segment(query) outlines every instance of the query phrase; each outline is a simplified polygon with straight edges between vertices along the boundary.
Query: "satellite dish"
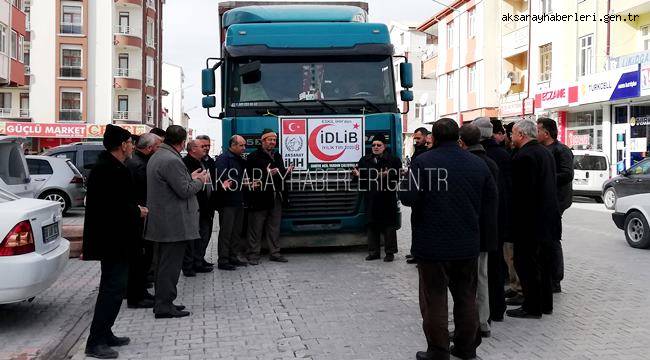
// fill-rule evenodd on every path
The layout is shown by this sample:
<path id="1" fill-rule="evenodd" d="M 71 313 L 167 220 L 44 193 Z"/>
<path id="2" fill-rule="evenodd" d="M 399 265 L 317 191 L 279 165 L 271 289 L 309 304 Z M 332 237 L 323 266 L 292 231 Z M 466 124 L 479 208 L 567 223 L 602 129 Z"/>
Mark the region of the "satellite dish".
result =
<path id="1" fill-rule="evenodd" d="M 503 95 L 507 94 L 509 91 L 512 84 L 512 79 L 511 79 L 507 77 L 503 79 L 498 88 L 500 94 Z"/>
<path id="2" fill-rule="evenodd" d="M 425 105 L 427 103 L 429 95 L 428 93 L 423 93 L 418 101 L 420 105 Z"/>

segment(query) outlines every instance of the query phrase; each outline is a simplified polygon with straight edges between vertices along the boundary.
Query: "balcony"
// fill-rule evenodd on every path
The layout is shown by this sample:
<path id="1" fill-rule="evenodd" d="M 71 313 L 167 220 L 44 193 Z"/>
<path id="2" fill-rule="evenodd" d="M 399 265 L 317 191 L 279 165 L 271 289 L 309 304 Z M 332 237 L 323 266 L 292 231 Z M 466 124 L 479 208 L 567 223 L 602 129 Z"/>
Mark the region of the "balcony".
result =
<path id="1" fill-rule="evenodd" d="M 140 38 L 142 37 L 142 33 L 139 27 L 132 26 L 126 25 L 116 25 L 114 31 L 114 35 L 119 35 L 132 36 Z"/>
<path id="2" fill-rule="evenodd" d="M 9 118 L 11 114 L 11 108 L 0 108 L 0 118 Z"/>
<path id="3" fill-rule="evenodd" d="M 145 86 L 148 86 L 153 87 L 154 85 L 154 78 L 152 77 L 147 76 L 145 84 L 147 85 Z"/>
<path id="4" fill-rule="evenodd" d="M 156 10 L 156 1 L 154 0 L 146 0 L 147 7 L 152 9 L 155 10 Z"/>
<path id="5" fill-rule="evenodd" d="M 142 7 L 143 3 L 143 1 L 141 0 L 115 0 L 116 3 L 120 5 L 127 6 L 135 6 Z"/>
<path id="6" fill-rule="evenodd" d="M 82 33 L 82 26 L 81 24 L 71 23 L 60 23 L 60 34 L 73 35 L 81 35 Z"/>
<path id="7" fill-rule="evenodd" d="M 147 38 L 145 42 L 146 46 L 150 47 L 155 49 L 156 48 L 156 44 L 155 40 L 151 38 Z"/>
<path id="8" fill-rule="evenodd" d="M 123 121 L 134 122 L 142 123 L 142 120 L 141 115 L 139 112 L 131 111 L 114 111 L 113 114 L 113 120 L 119 121 Z"/>
<path id="9" fill-rule="evenodd" d="M 422 61 L 422 77 L 426 79 L 435 79 L 436 77 L 437 71 L 438 59 L 437 55 Z"/>
<path id="10" fill-rule="evenodd" d="M 114 71 L 114 76 L 116 77 L 120 77 L 131 78 L 140 79 L 141 77 L 141 73 L 139 70 L 128 68 L 116 68 Z"/>
<path id="11" fill-rule="evenodd" d="M 77 109 L 61 109 L 59 112 L 59 121 L 64 122 L 81 122 L 82 120 L 82 111 Z"/>
<path id="12" fill-rule="evenodd" d="M 22 118 L 29 118 L 30 116 L 30 114 L 29 109 L 20 109 L 19 112 L 19 117 Z"/>
<path id="13" fill-rule="evenodd" d="M 514 31 L 510 32 L 503 36 L 502 47 L 502 54 L 504 58 L 510 57 L 525 51 L 527 51 L 528 41 L 528 26 L 524 26 Z"/>
<path id="14" fill-rule="evenodd" d="M 65 78 L 82 78 L 82 69 L 81 67 L 71 66 L 61 66 L 60 71 L 60 77 Z"/>

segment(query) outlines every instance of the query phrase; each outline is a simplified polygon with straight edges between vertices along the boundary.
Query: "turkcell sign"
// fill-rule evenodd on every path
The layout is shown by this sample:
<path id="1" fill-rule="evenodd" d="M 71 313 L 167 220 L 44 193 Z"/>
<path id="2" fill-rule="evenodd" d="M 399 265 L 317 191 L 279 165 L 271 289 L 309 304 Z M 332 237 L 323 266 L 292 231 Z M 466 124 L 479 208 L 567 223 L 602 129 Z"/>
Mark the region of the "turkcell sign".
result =
<path id="1" fill-rule="evenodd" d="M 330 117 L 279 117 L 281 133 L 281 150 L 286 166 L 294 166 L 296 170 L 325 169 L 333 169 L 353 167 L 364 154 L 363 133 L 364 116 L 332 116 Z"/>
<path id="2" fill-rule="evenodd" d="M 583 104 L 615 100 L 638 97 L 640 96 L 641 82 L 639 67 L 638 64 L 617 69 L 584 77 L 579 80 L 578 93 L 579 91 L 578 103 Z"/>

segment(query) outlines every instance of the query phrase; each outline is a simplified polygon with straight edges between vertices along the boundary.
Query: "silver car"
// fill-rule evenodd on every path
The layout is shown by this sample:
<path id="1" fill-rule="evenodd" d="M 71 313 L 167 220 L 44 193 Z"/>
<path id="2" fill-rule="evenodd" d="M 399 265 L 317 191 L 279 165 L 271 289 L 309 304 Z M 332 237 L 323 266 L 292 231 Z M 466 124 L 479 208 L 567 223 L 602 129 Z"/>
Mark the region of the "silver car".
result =
<path id="1" fill-rule="evenodd" d="M 56 201 L 60 203 L 64 214 L 72 207 L 76 207 L 83 206 L 86 191 L 84 185 L 84 177 L 69 159 L 44 156 L 28 155 L 26 158 L 34 189 L 35 197 L 41 199 Z"/>

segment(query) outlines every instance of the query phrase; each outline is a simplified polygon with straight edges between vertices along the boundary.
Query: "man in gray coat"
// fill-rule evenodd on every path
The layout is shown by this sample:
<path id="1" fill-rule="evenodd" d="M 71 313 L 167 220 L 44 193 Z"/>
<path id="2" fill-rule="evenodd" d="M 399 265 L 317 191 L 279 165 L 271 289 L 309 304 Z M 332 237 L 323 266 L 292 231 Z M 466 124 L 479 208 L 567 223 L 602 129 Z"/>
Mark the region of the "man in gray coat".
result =
<path id="1" fill-rule="evenodd" d="M 145 231 L 145 239 L 155 243 L 157 269 L 156 273 L 154 313 L 156 318 L 171 318 L 188 316 L 189 312 L 173 304 L 177 294 L 176 286 L 180 275 L 185 249 L 188 241 L 199 238 L 199 208 L 196 196 L 208 179 L 208 172 L 200 169 L 189 174 L 179 152 L 185 147 L 187 132 L 182 126 L 172 125 L 167 128 L 164 142 L 150 159 L 147 168 L 147 205 L 156 209 L 150 212 Z"/>

